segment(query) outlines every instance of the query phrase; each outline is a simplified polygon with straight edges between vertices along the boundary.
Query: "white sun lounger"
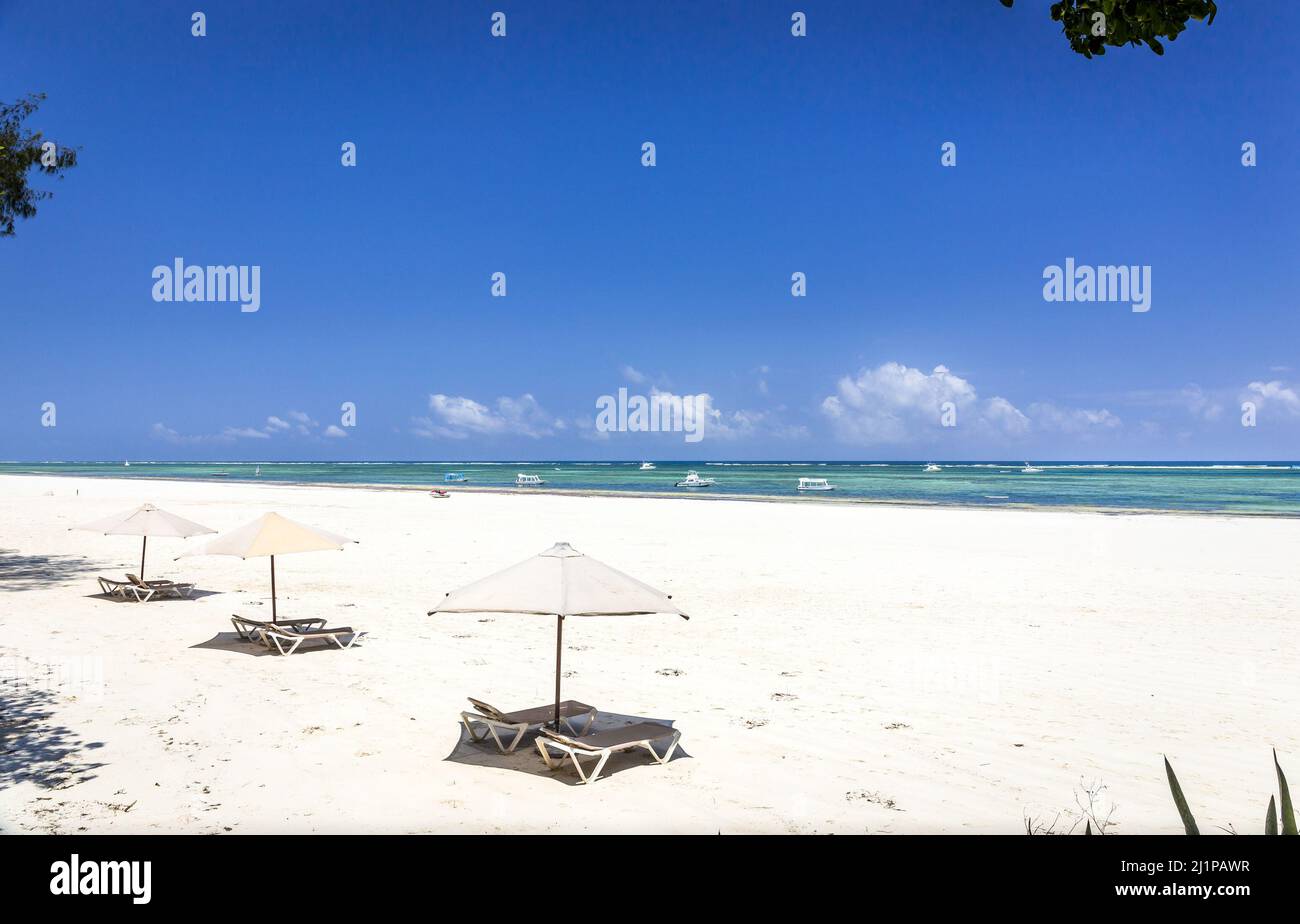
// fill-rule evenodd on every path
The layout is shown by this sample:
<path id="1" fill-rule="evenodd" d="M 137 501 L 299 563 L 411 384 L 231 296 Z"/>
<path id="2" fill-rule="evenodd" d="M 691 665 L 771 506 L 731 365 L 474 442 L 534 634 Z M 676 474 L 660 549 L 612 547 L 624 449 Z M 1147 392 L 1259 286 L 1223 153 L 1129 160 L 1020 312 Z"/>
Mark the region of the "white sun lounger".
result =
<path id="1" fill-rule="evenodd" d="M 368 633 L 361 631 L 356 631 L 349 627 L 300 629 L 294 628 L 285 623 L 279 623 L 266 627 L 258 628 L 256 632 L 259 639 L 269 647 L 274 646 L 280 654 L 286 656 L 294 653 L 306 641 L 317 639 L 329 640 L 343 650 L 347 650 Z M 344 637 L 348 639 L 346 644 L 340 639 Z"/>
<path id="2" fill-rule="evenodd" d="M 234 614 L 232 618 L 232 623 L 240 637 L 247 641 L 260 641 L 265 645 L 265 641 L 258 637 L 260 630 L 280 626 L 290 629 L 300 629 L 323 628 L 326 620 L 318 617 L 291 619 L 275 623 L 251 619 Z"/>
<path id="3" fill-rule="evenodd" d="M 145 581 L 133 574 L 127 574 L 129 585 L 128 589 L 134 593 L 138 602 L 147 602 L 155 596 L 161 597 L 172 596 L 179 598 L 188 598 L 195 585 L 191 583 L 178 583 L 168 580 L 161 580 Z"/>
<path id="4" fill-rule="evenodd" d="M 665 764 L 672 758 L 680 738 L 680 731 L 658 723 L 644 722 L 579 737 L 568 737 L 545 728 L 541 729 L 535 743 L 548 769 L 555 770 L 563 764 L 563 755 L 567 753 L 584 785 L 595 781 L 611 756 L 617 752 L 644 747 L 659 764 Z M 579 760 L 579 756 L 598 758 L 591 774 L 585 773 Z M 667 741 L 667 748 L 661 757 L 655 750 L 653 743 Z M 551 755 L 550 748 L 562 753 L 557 760 Z"/>
<path id="5" fill-rule="evenodd" d="M 555 715 L 554 704 L 504 714 L 491 705 L 469 697 L 469 701 L 475 708 L 477 712 L 461 712 L 461 719 L 472 741 L 476 743 L 490 736 L 503 753 L 513 752 L 529 729 L 553 720 Z M 585 718 L 584 732 L 590 729 L 595 720 L 597 711 L 594 707 L 575 701 L 560 702 L 560 720 L 563 726 L 575 735 L 579 734 L 571 720 Z M 514 737 L 508 746 L 504 744 L 497 731 L 514 732 Z M 486 727 L 486 734 L 475 733 L 474 724 Z"/>
<path id="6" fill-rule="evenodd" d="M 118 581 L 100 576 L 97 579 L 102 593 L 107 596 L 125 598 L 127 597 L 129 591 L 134 590 L 134 585 L 127 581 Z"/>

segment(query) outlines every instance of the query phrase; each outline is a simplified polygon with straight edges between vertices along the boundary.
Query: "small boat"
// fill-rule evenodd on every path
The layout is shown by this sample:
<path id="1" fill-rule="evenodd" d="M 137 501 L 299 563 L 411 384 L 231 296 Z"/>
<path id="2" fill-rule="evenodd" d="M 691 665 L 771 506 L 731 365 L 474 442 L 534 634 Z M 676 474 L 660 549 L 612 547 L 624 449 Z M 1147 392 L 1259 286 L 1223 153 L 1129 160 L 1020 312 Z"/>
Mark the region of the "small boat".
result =
<path id="1" fill-rule="evenodd" d="M 129 460 L 124 460 L 124 467 L 130 467 L 130 465 Z"/>
<path id="2" fill-rule="evenodd" d="M 457 472 L 449 472 L 444 475 L 444 483 L 464 483 L 469 481 L 465 474 Z"/>
<path id="3" fill-rule="evenodd" d="M 648 461 L 640 463 L 640 471 L 646 471 L 655 470 L 657 466 L 653 463 Z"/>
<path id="4" fill-rule="evenodd" d="M 261 476 L 260 475 L 260 465 L 255 468 L 255 477 Z"/>
<path id="5" fill-rule="evenodd" d="M 517 473 L 515 485 L 520 487 L 531 486 L 540 486 L 545 484 L 545 481 L 541 479 L 539 475 L 533 474 Z"/>
<path id="6" fill-rule="evenodd" d="M 943 471 L 939 465 L 932 463 L 927 463 L 924 467 L 923 471 L 926 473 L 936 473 Z"/>
<path id="7" fill-rule="evenodd" d="M 675 486 L 681 488 L 699 488 L 710 487 L 715 484 L 715 480 L 711 478 L 701 478 L 698 472 L 693 470 L 689 472 L 684 480 L 677 482 Z"/>
<path id="8" fill-rule="evenodd" d="M 229 477 L 229 472 L 215 472 L 210 474 L 213 477 Z"/>
<path id="9" fill-rule="evenodd" d="M 827 479 L 823 478 L 812 478 L 800 477 L 797 487 L 797 491 L 830 491 L 835 490 L 835 485 L 829 483 Z"/>
<path id="10" fill-rule="evenodd" d="M 1025 462 L 1024 466 L 1021 470 L 1022 473 L 1041 473 L 1044 469 L 1032 466 L 1029 462 Z"/>
<path id="11" fill-rule="evenodd" d="M 434 489 L 429 492 L 431 497 L 439 499 L 451 497 L 450 496 L 449 492 L 441 489 Z"/>

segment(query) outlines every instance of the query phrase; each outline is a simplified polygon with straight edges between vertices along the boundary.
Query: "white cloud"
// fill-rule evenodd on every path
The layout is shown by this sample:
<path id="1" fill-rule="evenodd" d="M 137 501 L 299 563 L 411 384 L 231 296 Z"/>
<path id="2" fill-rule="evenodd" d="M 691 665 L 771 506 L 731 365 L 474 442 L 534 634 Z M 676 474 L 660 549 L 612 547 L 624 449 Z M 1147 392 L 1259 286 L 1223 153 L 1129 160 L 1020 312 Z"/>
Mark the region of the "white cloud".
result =
<path id="1" fill-rule="evenodd" d="M 950 402 L 956 410 L 957 427 L 964 429 L 993 430 L 1002 435 L 1019 435 L 1030 427 L 1025 416 L 1003 397 L 980 400 L 974 385 L 939 364 L 930 374 L 897 362 L 887 362 L 873 369 L 862 368 L 856 374 L 840 377 L 836 394 L 823 399 L 820 410 L 830 421 L 839 439 L 856 443 L 904 443 L 936 434 L 942 429 L 943 406 Z"/>
<path id="2" fill-rule="evenodd" d="M 1222 404 L 1217 398 L 1203 390 L 1199 385 L 1193 383 L 1185 386 L 1180 392 L 1180 397 L 1188 411 L 1195 416 L 1208 421 L 1217 420 L 1222 414 L 1224 408 Z"/>
<path id="3" fill-rule="evenodd" d="M 644 383 L 648 380 L 646 375 L 633 367 L 625 364 L 621 369 L 621 373 L 626 380 L 633 383 L 640 384 Z"/>
<path id="4" fill-rule="evenodd" d="M 183 434 L 160 422 L 153 425 L 150 432 L 154 438 L 177 444 L 226 443 L 249 439 L 269 439 L 280 434 L 293 433 L 315 439 L 320 438 L 316 431 L 320 424 L 302 411 L 290 411 L 285 415 L 292 423 L 277 415 L 267 416 L 265 424 L 260 427 L 248 427 L 228 426 L 213 434 Z M 339 428 L 332 425 L 322 434 L 330 437 L 347 436 Z"/>
<path id="5" fill-rule="evenodd" d="M 270 439 L 270 434 L 262 430 L 246 427 L 226 427 L 222 432 L 220 437 L 227 440 L 248 439 Z"/>
<path id="6" fill-rule="evenodd" d="M 1106 409 L 1062 408 L 1048 402 L 1040 402 L 1029 405 L 1029 414 L 1035 426 L 1043 429 L 1078 435 L 1117 430 L 1123 425 L 1121 419 Z"/>
<path id="7" fill-rule="evenodd" d="M 322 436 L 329 438 L 346 438 L 348 434 L 345 430 L 336 425 L 330 424 L 323 432 Z"/>
<path id="8" fill-rule="evenodd" d="M 465 439 L 474 435 L 487 436 L 520 435 L 536 439 L 552 435 L 557 430 L 563 430 L 566 426 L 564 422 L 549 416 L 532 395 L 527 393 L 516 398 L 500 396 L 492 409 L 468 397 L 434 394 L 429 397 L 430 416 L 413 419 L 412 432 L 416 435 L 433 438 Z"/>
<path id="9" fill-rule="evenodd" d="M 1243 400 L 1253 401 L 1258 407 L 1272 406 L 1281 408 L 1291 415 L 1300 414 L 1300 397 L 1294 389 L 1277 380 L 1266 382 L 1256 381 L 1248 384 L 1245 390 Z"/>

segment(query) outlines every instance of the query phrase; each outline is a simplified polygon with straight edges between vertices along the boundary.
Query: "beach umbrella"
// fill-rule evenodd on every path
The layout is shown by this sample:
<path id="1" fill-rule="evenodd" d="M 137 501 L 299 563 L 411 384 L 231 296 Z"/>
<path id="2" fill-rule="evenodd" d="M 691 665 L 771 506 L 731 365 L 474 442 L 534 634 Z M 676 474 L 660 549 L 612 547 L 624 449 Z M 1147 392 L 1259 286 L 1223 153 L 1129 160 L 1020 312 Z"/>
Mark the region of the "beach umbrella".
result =
<path id="1" fill-rule="evenodd" d="M 73 529 L 99 532 L 105 535 L 129 535 L 142 537 L 142 552 L 139 578 L 145 578 L 145 558 L 148 537 L 163 537 L 186 538 L 201 534 L 216 533 L 213 529 L 164 511 L 151 504 L 147 503 L 133 509 L 80 526 L 72 527 Z"/>
<path id="2" fill-rule="evenodd" d="M 555 728 L 559 726 L 563 624 L 566 617 L 621 616 L 648 614 L 671 614 L 690 619 L 671 601 L 671 597 L 615 569 L 577 551 L 567 543 L 560 543 L 518 564 L 447 594 L 445 599 L 428 613 L 493 613 L 554 616 L 556 620 Z"/>
<path id="3" fill-rule="evenodd" d="M 177 558 L 193 555 L 228 555 L 246 559 L 254 557 L 270 557 L 270 566 L 273 612 L 272 623 L 277 622 L 276 607 L 275 556 L 323 550 L 340 550 L 345 545 L 357 541 L 296 522 L 277 513 L 268 513 L 249 523 L 207 543 L 201 548 L 186 552 Z"/>

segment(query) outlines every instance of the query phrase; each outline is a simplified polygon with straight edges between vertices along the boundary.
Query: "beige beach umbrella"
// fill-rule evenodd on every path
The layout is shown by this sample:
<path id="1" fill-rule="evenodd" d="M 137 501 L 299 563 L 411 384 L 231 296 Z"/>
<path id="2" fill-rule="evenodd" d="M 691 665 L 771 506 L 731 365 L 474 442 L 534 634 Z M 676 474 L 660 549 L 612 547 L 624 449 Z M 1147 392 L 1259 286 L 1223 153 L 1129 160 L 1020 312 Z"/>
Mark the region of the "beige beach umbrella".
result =
<path id="1" fill-rule="evenodd" d="M 273 623 L 277 621 L 276 607 L 275 559 L 278 555 L 327 550 L 341 550 L 345 544 L 357 542 L 343 536 L 301 524 L 277 513 L 268 513 L 249 523 L 207 543 L 203 547 L 184 553 L 177 558 L 195 555 L 228 555 L 246 559 L 254 557 L 270 557 L 273 612 Z"/>
<path id="2" fill-rule="evenodd" d="M 565 617 L 616 616 L 651 614 L 670 614 L 689 619 L 671 600 L 670 596 L 576 550 L 567 543 L 559 542 L 549 549 L 518 564 L 447 594 L 445 599 L 428 613 L 493 613 L 553 616 L 557 619 L 555 698 L 555 727 L 559 728 L 562 640 L 563 625 Z"/>
<path id="3" fill-rule="evenodd" d="M 163 537 L 186 538 L 201 534 L 216 533 L 213 529 L 175 515 L 147 503 L 136 508 L 71 529 L 99 532 L 105 535 L 129 535 L 142 537 L 142 553 L 139 577 L 143 580 L 145 576 L 145 558 L 148 537 Z"/>

